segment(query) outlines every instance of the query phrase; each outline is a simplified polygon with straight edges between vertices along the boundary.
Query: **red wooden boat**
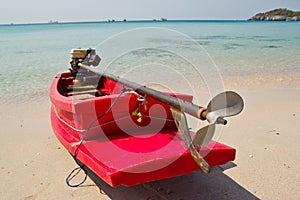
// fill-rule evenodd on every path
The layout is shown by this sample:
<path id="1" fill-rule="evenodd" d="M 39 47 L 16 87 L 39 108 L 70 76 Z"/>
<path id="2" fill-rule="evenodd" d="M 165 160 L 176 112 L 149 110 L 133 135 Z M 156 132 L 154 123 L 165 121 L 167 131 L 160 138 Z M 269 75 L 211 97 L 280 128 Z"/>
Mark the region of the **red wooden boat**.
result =
<path id="1" fill-rule="evenodd" d="M 107 76 L 100 76 L 95 72 L 87 70 L 81 73 L 78 67 L 77 70 L 58 74 L 53 81 L 50 90 L 50 97 L 52 102 L 51 113 L 51 123 L 56 136 L 66 149 L 83 165 L 90 169 L 108 184 L 114 187 L 120 185 L 130 186 L 146 182 L 178 176 L 206 168 L 200 164 L 202 159 L 211 167 L 224 164 L 235 159 L 235 149 L 212 140 L 204 146 L 198 147 L 192 143 L 187 146 L 186 140 L 178 131 L 181 122 L 174 120 L 174 111 L 169 108 L 174 106 L 161 101 L 160 99 L 145 95 L 137 89 L 124 84 Z M 182 99 L 185 103 L 192 102 L 192 96 L 184 94 L 162 93 L 167 96 L 172 96 L 177 99 Z M 188 139 L 196 134 L 188 132 Z M 201 159 L 198 163 L 195 154 Z"/>

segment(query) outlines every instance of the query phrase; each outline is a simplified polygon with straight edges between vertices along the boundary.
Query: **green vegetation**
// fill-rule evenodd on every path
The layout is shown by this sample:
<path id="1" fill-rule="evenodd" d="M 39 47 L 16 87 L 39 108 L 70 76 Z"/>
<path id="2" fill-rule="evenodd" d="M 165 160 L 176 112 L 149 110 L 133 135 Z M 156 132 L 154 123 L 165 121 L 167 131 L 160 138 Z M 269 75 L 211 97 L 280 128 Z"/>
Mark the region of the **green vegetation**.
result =
<path id="1" fill-rule="evenodd" d="M 267 15 L 273 16 L 277 15 L 290 17 L 299 16 L 300 16 L 300 12 L 298 10 L 297 12 L 289 10 L 285 8 L 286 9 L 279 8 L 281 9 L 277 9 L 264 13 Z"/>
<path id="2" fill-rule="evenodd" d="M 300 13 L 299 11 L 295 11 L 289 10 L 285 8 L 281 8 L 277 9 L 274 9 L 274 10 L 263 13 L 259 13 L 249 19 L 250 20 L 256 20 L 273 21 L 299 21 L 300 19 Z"/>

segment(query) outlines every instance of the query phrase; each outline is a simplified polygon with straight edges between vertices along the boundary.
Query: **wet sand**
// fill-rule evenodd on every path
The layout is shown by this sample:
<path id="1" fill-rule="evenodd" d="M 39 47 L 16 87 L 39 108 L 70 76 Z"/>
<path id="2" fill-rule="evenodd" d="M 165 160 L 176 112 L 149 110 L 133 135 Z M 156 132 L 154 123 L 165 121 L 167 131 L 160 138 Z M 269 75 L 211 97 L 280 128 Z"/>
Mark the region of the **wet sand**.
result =
<path id="1" fill-rule="evenodd" d="M 18 103 L 14 100 L 9 104 L 1 104 L 0 124 L 1 128 L 0 163 L 1 188 L 0 193 L 1 199 L 22 199 L 26 200 L 37 199 L 179 199 L 288 199 L 300 199 L 300 176 L 299 172 L 300 158 L 299 154 L 300 146 L 300 81 L 286 84 L 268 84 L 263 86 L 239 87 L 230 85 L 226 88 L 240 93 L 245 102 L 245 109 L 241 115 L 229 119 L 228 125 L 224 127 L 219 141 L 237 149 L 236 160 L 227 164 L 213 169 L 209 176 L 200 171 L 183 176 L 144 184 L 131 187 L 125 187 L 111 188 L 90 171 L 88 181 L 80 188 L 69 188 L 65 183 L 65 178 L 76 165 L 72 158 L 55 137 L 50 124 L 49 114 L 50 102 L 48 95 L 37 102 L 33 101 L 24 103 Z"/>

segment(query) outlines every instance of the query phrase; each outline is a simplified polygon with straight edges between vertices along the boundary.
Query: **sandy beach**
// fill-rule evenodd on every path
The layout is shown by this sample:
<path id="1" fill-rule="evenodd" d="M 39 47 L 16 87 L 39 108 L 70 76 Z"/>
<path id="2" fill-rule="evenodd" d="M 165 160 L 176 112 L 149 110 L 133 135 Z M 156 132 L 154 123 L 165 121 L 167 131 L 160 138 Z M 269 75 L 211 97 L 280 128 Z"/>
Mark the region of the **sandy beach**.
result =
<path id="1" fill-rule="evenodd" d="M 68 174 L 76 165 L 68 153 L 57 140 L 51 128 L 49 116 L 50 101 L 48 95 L 37 102 L 33 101 L 19 104 L 15 99 L 9 104 L 1 104 L 1 118 L 0 122 L 1 130 L 0 173 L 2 180 L 0 184 L 0 199 L 22 199 L 26 200 L 41 199 L 150 199 L 246 199 L 250 200 L 259 199 L 300 199 L 299 187 L 300 183 L 300 176 L 298 168 L 300 164 L 299 150 L 300 132 L 300 82 L 291 83 L 276 83 L 260 86 L 255 86 L 240 88 L 226 87 L 226 89 L 238 91 L 245 100 L 245 109 L 242 114 L 229 120 L 229 124 L 224 129 L 219 141 L 237 149 L 236 161 L 213 169 L 211 174 L 207 175 L 200 171 L 183 176 L 144 184 L 131 187 L 124 187 L 112 188 L 98 178 L 90 171 L 88 181 L 80 188 L 69 188 L 65 183 L 65 179 Z"/>

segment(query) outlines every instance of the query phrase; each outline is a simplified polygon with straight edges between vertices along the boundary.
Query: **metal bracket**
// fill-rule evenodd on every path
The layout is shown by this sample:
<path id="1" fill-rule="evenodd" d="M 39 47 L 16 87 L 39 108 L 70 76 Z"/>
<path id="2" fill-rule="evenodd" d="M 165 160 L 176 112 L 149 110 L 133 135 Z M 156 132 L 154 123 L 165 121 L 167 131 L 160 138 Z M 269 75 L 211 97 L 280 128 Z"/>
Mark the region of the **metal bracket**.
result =
<path id="1" fill-rule="evenodd" d="M 192 142 L 192 139 L 190 135 L 190 131 L 189 131 L 187 122 L 186 115 L 182 112 L 178 110 L 171 107 L 172 108 L 170 108 L 177 127 L 179 132 L 180 132 L 183 142 L 184 140 L 185 145 L 189 151 L 195 161 L 200 167 L 204 172 L 208 174 L 210 171 L 210 166 L 205 160 L 199 153 L 196 149 Z"/>

